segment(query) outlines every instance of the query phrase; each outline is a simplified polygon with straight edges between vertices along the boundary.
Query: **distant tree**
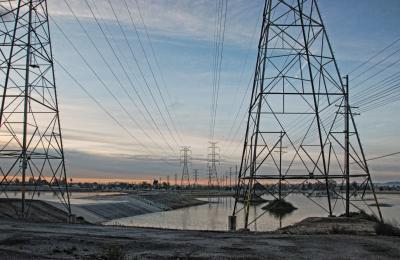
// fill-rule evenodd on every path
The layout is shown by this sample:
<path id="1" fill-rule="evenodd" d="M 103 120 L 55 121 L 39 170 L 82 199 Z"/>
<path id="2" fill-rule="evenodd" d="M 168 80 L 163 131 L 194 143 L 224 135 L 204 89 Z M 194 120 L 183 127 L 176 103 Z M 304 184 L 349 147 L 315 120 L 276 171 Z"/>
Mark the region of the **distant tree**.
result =
<path id="1" fill-rule="evenodd" d="M 165 182 L 162 182 L 162 186 L 161 184 L 162 188 L 167 188 L 165 189 L 169 188 L 170 184 L 169 186 L 169 183 Z"/>
<path id="2" fill-rule="evenodd" d="M 34 177 L 30 177 L 28 180 L 28 183 L 32 185 L 33 183 L 34 185 L 35 181 Z"/>
<path id="3" fill-rule="evenodd" d="M 156 179 L 154 179 L 153 182 L 153 188 L 157 189 L 158 187 L 159 189 L 159 181 Z"/>
<path id="4" fill-rule="evenodd" d="M 55 177 L 51 183 L 51 185 L 57 185 L 62 181 L 56 178 Z"/>

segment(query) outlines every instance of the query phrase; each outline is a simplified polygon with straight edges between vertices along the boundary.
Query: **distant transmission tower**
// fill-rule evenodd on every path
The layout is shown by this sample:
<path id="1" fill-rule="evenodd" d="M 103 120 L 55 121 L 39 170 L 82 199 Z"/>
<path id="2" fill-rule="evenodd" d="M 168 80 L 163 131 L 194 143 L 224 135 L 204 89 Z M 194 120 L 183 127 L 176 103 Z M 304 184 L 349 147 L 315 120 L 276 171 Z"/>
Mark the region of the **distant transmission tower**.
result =
<path id="1" fill-rule="evenodd" d="M 198 169 L 194 169 L 193 171 L 194 179 L 194 186 L 197 187 L 198 181 L 198 174 L 199 170 Z"/>
<path id="2" fill-rule="evenodd" d="M 244 208 L 244 227 L 248 228 L 261 215 L 255 215 L 253 220 L 249 220 L 249 210 L 253 197 L 267 194 L 276 199 L 284 199 L 292 192 L 301 193 L 325 210 L 328 215 L 344 213 L 348 216 L 351 209 L 361 210 L 362 199 L 368 190 L 377 205 L 373 213 L 382 217 L 367 163 L 348 98 L 348 84 L 343 82 L 317 4 L 317 0 L 265 0 L 262 26 L 258 48 L 258 55 L 246 130 L 233 216 Z M 312 184 L 313 189 L 306 192 L 298 187 L 307 183 Z M 327 198 L 323 201 L 315 199 L 317 189 L 319 194 Z M 282 188 L 283 182 L 288 188 Z"/>
<path id="3" fill-rule="evenodd" d="M 186 146 L 181 149 L 181 155 L 180 153 L 182 169 L 181 184 L 182 187 L 186 186 L 189 187 L 190 185 L 189 166 L 189 165 L 191 162 L 191 152 L 190 147 L 189 147 Z"/>
<path id="4" fill-rule="evenodd" d="M 20 217 L 24 218 L 29 216 L 30 202 L 41 189 L 41 185 L 48 187 L 57 195 L 67 211 L 71 213 L 62 139 L 60 125 L 58 105 L 48 15 L 47 0 L 23 0 L 15 1 L 9 0 L 0 2 L 0 38 L 1 64 L 0 87 L 1 99 L 0 122 L 0 152 L 1 192 L 7 194 L 11 184 L 21 188 L 21 202 Z M 32 192 L 28 199 L 26 191 Z"/>
<path id="5" fill-rule="evenodd" d="M 219 166 L 220 162 L 220 151 L 219 147 L 216 146 L 217 142 L 208 142 L 210 143 L 208 155 L 208 173 L 209 171 L 208 178 L 208 186 L 211 187 L 215 186 L 219 187 L 219 182 L 217 168 L 217 163 Z"/>

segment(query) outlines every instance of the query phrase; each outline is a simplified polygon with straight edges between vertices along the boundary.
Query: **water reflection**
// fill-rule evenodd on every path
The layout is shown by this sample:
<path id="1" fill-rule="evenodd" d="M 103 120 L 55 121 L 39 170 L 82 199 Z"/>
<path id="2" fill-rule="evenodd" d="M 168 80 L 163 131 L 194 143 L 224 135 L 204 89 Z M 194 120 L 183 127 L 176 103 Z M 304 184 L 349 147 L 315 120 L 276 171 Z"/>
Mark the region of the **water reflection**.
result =
<path id="1" fill-rule="evenodd" d="M 104 224 L 113 224 L 130 226 L 154 227 L 163 228 L 205 230 L 228 230 L 228 216 L 232 214 L 234 199 L 230 197 L 221 197 L 219 198 L 209 198 L 201 199 L 209 203 L 204 205 L 196 206 L 169 211 L 153 213 L 125 218 L 110 221 Z M 252 205 L 249 212 L 249 221 L 253 220 L 257 216 L 264 213 L 264 215 L 249 225 L 250 229 L 256 231 L 266 231 L 275 230 L 281 227 L 293 224 L 309 216 L 328 216 L 328 213 L 305 197 L 297 194 L 287 196 L 287 200 L 298 209 L 288 214 L 278 214 L 266 212 L 262 209 L 267 203 L 256 205 Z M 380 197 L 380 202 L 390 204 L 395 206 L 382 208 L 384 218 L 388 220 L 395 219 L 400 223 L 400 195 L 387 195 Z M 242 209 L 237 216 L 237 228 L 243 227 L 244 217 L 244 212 Z M 339 216 L 343 211 L 338 202 L 336 213 Z M 324 203 L 324 198 L 313 198 L 320 203 Z M 360 207 L 367 208 L 368 204 L 364 206 Z M 243 207 L 242 203 L 239 207 Z"/>

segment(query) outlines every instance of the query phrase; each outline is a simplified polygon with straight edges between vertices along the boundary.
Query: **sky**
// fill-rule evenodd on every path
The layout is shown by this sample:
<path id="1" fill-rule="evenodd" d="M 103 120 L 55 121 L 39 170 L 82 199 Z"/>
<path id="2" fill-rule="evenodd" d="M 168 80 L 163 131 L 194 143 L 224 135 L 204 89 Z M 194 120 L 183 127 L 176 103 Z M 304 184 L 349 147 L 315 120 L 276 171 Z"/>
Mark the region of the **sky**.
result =
<path id="1" fill-rule="evenodd" d="M 135 0 L 126 0 L 128 9 L 122 0 L 87 0 L 107 36 L 106 40 L 84 0 L 68 0 L 73 13 L 69 9 L 64 0 L 48 1 L 54 58 L 123 125 L 124 129 L 116 123 L 56 64 L 56 75 L 62 128 L 68 175 L 72 178 L 94 178 L 116 180 L 155 178 L 180 175 L 179 150 L 181 146 L 190 146 L 192 151 L 192 169 L 198 169 L 202 179 L 207 177 L 207 157 L 210 138 L 210 122 L 212 91 L 212 63 L 214 47 L 215 13 L 215 0 L 138 0 L 141 12 L 137 7 Z M 249 101 L 248 94 L 235 122 L 235 117 L 255 68 L 261 16 L 264 1 L 228 0 L 219 96 L 214 139 L 220 148 L 221 158 L 220 175 L 240 162 L 241 145 L 244 137 L 246 123 L 240 120 L 244 114 Z M 400 14 L 400 2 L 396 0 L 334 0 L 319 0 L 319 6 L 342 75 L 346 74 L 399 37 Z M 400 138 L 398 131 L 400 125 L 396 112 L 400 107 L 398 102 L 356 116 L 357 124 L 368 159 L 399 150 Z M 373 178 L 378 181 L 399 180 L 397 156 L 370 162 Z M 361 90 L 365 85 L 373 84 L 378 78 L 362 82 L 375 72 L 371 70 L 350 83 Z M 399 70 L 398 64 L 384 74 L 382 78 Z M 400 56 L 393 55 L 391 59 L 377 66 L 377 70 Z M 120 102 L 122 107 L 110 95 L 104 86 L 108 87 Z M 129 11 L 134 21 L 141 43 L 130 20 Z M 97 75 L 93 74 L 82 59 L 82 56 Z M 158 87 L 163 95 L 163 101 L 158 94 Z M 158 112 L 158 108 L 163 112 L 165 121 Z M 155 96 L 158 106 L 153 102 L 151 95 Z M 140 20 L 141 14 L 146 26 Z M 170 113 L 166 114 L 165 105 Z"/>

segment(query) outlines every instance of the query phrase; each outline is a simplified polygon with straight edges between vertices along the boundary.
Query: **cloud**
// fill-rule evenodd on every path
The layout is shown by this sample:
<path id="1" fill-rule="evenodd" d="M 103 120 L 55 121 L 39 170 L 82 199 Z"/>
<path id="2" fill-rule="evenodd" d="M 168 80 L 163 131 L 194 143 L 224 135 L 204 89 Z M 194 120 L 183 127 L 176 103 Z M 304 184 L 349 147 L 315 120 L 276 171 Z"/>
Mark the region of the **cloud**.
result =
<path id="1" fill-rule="evenodd" d="M 139 0 L 138 2 L 141 8 L 143 17 L 147 27 L 152 34 L 174 38 L 178 37 L 195 39 L 200 40 L 212 41 L 214 36 L 216 12 L 215 11 L 215 5 L 216 1 L 212 0 L 180 1 Z M 262 11 L 263 1 L 254 1 L 228 0 L 228 12 L 225 39 L 227 43 L 243 45 L 247 45 L 248 41 L 251 36 L 253 30 L 248 28 L 254 28 L 257 22 L 257 18 Z M 111 23 L 116 23 L 115 17 L 107 0 L 97 0 L 95 1 L 88 1 L 97 17 Z M 79 0 L 64 0 L 69 2 L 75 14 L 81 19 L 94 21 L 93 17 L 85 1 Z M 60 0 L 49 2 L 49 13 L 54 17 L 60 16 L 70 18 L 73 16 L 64 2 Z M 126 26 L 131 26 L 129 15 L 123 1 L 110 0 L 121 22 Z M 127 0 L 128 5 L 134 19 L 135 24 L 140 30 L 144 29 L 140 19 L 140 14 L 136 5 L 135 0 Z"/>

